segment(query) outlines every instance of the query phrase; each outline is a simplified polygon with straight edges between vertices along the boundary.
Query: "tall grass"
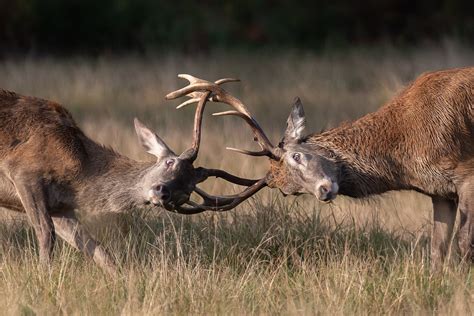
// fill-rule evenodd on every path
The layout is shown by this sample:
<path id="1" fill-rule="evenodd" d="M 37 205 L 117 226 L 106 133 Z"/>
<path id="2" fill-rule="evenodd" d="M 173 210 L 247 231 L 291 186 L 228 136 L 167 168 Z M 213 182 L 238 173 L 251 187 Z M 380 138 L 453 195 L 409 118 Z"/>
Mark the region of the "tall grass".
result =
<path id="1" fill-rule="evenodd" d="M 360 201 L 340 197 L 331 205 L 321 205 L 311 197 L 283 197 L 276 191 L 265 190 L 233 211 L 222 214 L 211 213 L 188 217 L 172 214 L 162 210 L 130 210 L 130 214 L 121 216 L 79 213 L 94 235 L 110 249 L 121 267 L 117 279 L 106 275 L 98 267 L 61 241 L 56 245 L 54 266 L 48 271 L 39 267 L 34 233 L 21 217 L 3 210 L 0 228 L 0 304 L 4 313 L 23 314 L 250 314 L 353 314 L 407 313 L 428 314 L 472 314 L 474 307 L 472 272 L 468 267 L 452 263 L 441 272 L 433 273 L 429 271 L 429 239 L 431 206 L 428 198 L 411 192 L 393 193 Z M 243 83 L 228 88 L 246 103 L 275 141 L 281 136 L 291 100 L 296 94 L 302 98 L 308 118 L 309 131 L 317 131 L 374 110 L 422 71 L 473 64 L 474 52 L 456 43 L 447 42 L 441 47 L 424 47 L 403 52 L 389 47 L 335 54 L 329 52 L 316 55 L 299 52 L 248 55 L 222 52 L 206 56 L 105 57 L 97 59 L 72 58 L 68 59 L 32 58 L 7 59 L 0 62 L 0 87 L 58 101 L 71 110 L 82 128 L 93 138 L 137 159 L 147 159 L 133 136 L 131 118 L 136 115 L 152 127 L 178 152 L 189 146 L 193 109 L 173 110 L 175 103 L 163 101 L 164 94 L 184 84 L 175 77 L 177 73 L 186 72 L 210 79 L 227 76 L 240 77 Z M 225 145 L 251 147 L 251 134 L 240 120 L 205 117 L 203 143 L 198 164 L 226 169 L 239 174 L 253 177 L 263 174 L 268 165 L 265 160 L 235 156 L 224 151 Z M 204 188 L 214 192 L 232 192 L 239 189 L 221 182 L 208 182 Z M 211 104 L 209 110 L 220 110 L 222 105 Z"/>
<path id="2" fill-rule="evenodd" d="M 331 218 L 323 217 L 319 211 L 305 209 L 297 204 L 289 205 L 277 197 L 273 203 L 262 205 L 257 200 L 245 206 L 245 211 L 216 216 L 181 217 L 163 212 L 159 215 L 138 213 L 121 220 L 125 231 L 110 227 L 96 227 L 95 231 L 113 252 L 122 266 L 118 279 L 105 274 L 94 264 L 61 242 L 55 253 L 55 263 L 50 272 L 37 268 L 37 258 L 32 231 L 22 226 L 2 226 L 2 251 L 0 277 L 0 301 L 5 311 L 13 313 L 118 314 L 146 314 L 169 313 L 178 314 L 311 313 L 331 311 L 338 314 L 353 313 L 423 313 L 432 311 L 468 313 L 472 311 L 472 281 L 469 273 L 456 265 L 437 275 L 429 271 L 427 238 L 422 233 L 408 238 L 373 221 L 362 227 L 357 227 L 351 223 L 334 223 Z"/>

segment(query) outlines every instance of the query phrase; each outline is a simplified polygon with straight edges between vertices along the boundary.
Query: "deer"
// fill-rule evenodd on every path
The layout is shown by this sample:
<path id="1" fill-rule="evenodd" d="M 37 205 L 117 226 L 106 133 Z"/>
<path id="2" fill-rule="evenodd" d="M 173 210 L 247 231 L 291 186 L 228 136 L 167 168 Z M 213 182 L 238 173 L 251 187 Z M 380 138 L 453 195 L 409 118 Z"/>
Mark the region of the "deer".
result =
<path id="1" fill-rule="evenodd" d="M 177 213 L 186 214 L 200 213 L 205 209 L 185 206 L 193 192 L 197 190 L 199 194 L 207 194 L 195 186 L 211 177 L 218 177 L 236 184 L 250 186 L 257 181 L 240 178 L 218 169 L 194 168 L 193 163 L 197 157 L 200 145 L 202 117 L 208 94 L 202 94 L 195 113 L 192 146 L 179 155 L 175 154 L 157 134 L 135 118 L 134 125 L 139 142 L 147 152 L 155 157 L 155 161 L 136 161 L 94 141 L 83 133 L 65 107 L 55 102 L 22 95 L 10 91 L 0 90 L 0 207 L 13 211 L 24 213 L 35 232 L 38 241 L 40 265 L 50 266 L 56 235 L 97 263 L 101 267 L 112 274 L 117 274 L 117 266 L 109 253 L 91 235 L 78 220 L 75 211 L 100 212 L 125 212 L 135 209 L 150 207 L 157 210 L 164 208 Z M 225 78 L 214 82 L 218 85 L 236 80 L 231 78 Z"/>
<path id="2" fill-rule="evenodd" d="M 364 198 L 390 191 L 413 190 L 431 197 L 433 209 L 433 223 L 431 243 L 431 267 L 439 267 L 449 255 L 456 215 L 459 211 L 460 221 L 458 235 L 458 244 L 462 260 L 469 262 L 474 262 L 474 68 L 460 68 L 424 73 L 376 111 L 354 120 L 322 132 L 305 135 L 306 119 L 301 99 L 296 98 L 289 116 L 285 133 L 278 145 L 274 146 L 244 104 L 221 87 L 209 81 L 201 80 L 169 94 L 165 98 L 172 99 L 198 93 L 210 93 L 209 100 L 229 105 L 234 109 L 212 114 L 218 116 L 237 116 L 244 120 L 251 129 L 262 150 L 256 151 L 226 148 L 247 155 L 269 157 L 270 167 L 266 175 L 231 200 L 227 197 L 206 197 L 200 208 L 224 211 L 241 203 L 264 187 L 277 188 L 285 195 L 311 194 L 321 201 L 330 202 L 340 195 L 356 198 Z"/>

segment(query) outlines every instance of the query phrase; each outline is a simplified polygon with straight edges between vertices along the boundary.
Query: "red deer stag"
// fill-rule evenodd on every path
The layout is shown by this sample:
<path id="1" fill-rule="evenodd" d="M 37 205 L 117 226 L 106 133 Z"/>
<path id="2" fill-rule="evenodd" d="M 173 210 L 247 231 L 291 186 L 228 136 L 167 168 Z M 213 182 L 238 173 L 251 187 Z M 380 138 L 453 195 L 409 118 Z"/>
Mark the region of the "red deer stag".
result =
<path id="1" fill-rule="evenodd" d="M 319 134 L 304 135 L 305 117 L 301 101 L 296 99 L 288 120 L 285 135 L 277 147 L 273 145 L 243 103 L 214 83 L 201 81 L 167 95 L 168 100 L 192 93 L 210 93 L 209 100 L 225 103 L 233 107 L 234 111 L 221 112 L 214 115 L 234 115 L 243 118 L 252 129 L 262 150 L 256 152 L 232 149 L 242 153 L 255 156 L 268 156 L 271 160 L 269 173 L 255 185 L 279 188 L 284 194 L 310 193 L 322 201 L 331 201 L 338 194 L 359 198 L 394 190 L 415 190 L 432 197 L 434 223 L 431 248 L 433 264 L 437 265 L 444 260 L 452 234 L 457 208 L 460 214 L 459 245 L 463 259 L 473 260 L 474 252 L 474 67 L 431 72 L 422 75 L 377 111 L 352 122 L 347 123 Z M 219 209 L 219 203 L 227 203 L 221 209 L 241 203 L 242 198 L 231 205 L 228 200 L 215 197 L 215 209 Z M 255 189 L 243 193 L 248 198 Z M 205 202 L 202 207 L 213 208 Z"/>
<path id="2" fill-rule="evenodd" d="M 251 186 L 255 181 L 238 178 L 220 170 L 193 167 L 200 145 L 202 115 L 208 95 L 203 93 L 195 113 L 193 146 L 178 156 L 152 131 L 135 119 L 135 128 L 140 143 L 148 152 L 158 158 L 153 162 L 136 162 L 91 140 L 80 130 L 67 110 L 56 103 L 32 97 L 21 96 L 16 93 L 0 90 L 0 207 L 25 213 L 34 228 L 39 244 L 40 262 L 50 264 L 56 233 L 74 247 L 80 250 L 110 272 L 116 271 L 115 265 L 109 255 L 83 228 L 74 215 L 74 209 L 101 212 L 121 212 L 151 204 L 181 213 L 189 214 L 203 211 L 180 206 L 188 201 L 195 188 L 202 196 L 207 194 L 194 186 L 212 176 L 220 177 L 237 184 Z M 230 79 L 220 79 L 216 85 L 235 80 Z"/>

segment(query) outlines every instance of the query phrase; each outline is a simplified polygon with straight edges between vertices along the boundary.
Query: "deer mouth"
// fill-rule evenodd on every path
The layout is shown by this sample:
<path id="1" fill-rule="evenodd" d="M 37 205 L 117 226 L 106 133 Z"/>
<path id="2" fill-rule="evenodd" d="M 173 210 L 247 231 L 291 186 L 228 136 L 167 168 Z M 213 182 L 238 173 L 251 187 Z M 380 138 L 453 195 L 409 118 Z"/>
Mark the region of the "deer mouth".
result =
<path id="1" fill-rule="evenodd" d="M 328 204 L 330 203 L 335 199 L 336 195 L 337 194 L 329 193 L 326 196 L 322 197 L 318 197 L 318 200 L 324 203 Z"/>
<path id="2" fill-rule="evenodd" d="M 164 208 L 169 211 L 173 211 L 177 208 L 176 207 L 180 206 L 189 201 L 190 195 L 190 194 L 183 193 L 179 194 L 173 194 L 173 197 L 166 201 L 161 200 L 157 203 L 152 203 L 156 206 L 159 206 Z"/>

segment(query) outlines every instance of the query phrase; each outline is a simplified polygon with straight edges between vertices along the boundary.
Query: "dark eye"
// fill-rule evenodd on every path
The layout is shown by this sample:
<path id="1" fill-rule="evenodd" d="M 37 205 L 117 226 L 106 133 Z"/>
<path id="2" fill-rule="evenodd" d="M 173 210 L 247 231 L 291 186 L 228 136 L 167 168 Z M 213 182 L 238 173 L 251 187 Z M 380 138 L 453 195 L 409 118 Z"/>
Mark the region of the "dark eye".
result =
<path id="1" fill-rule="evenodd" d="M 294 153 L 292 156 L 293 160 L 299 163 L 301 160 L 301 154 L 299 153 Z"/>
<path id="2" fill-rule="evenodd" d="M 167 167 L 171 167 L 175 162 L 175 160 L 173 159 L 167 159 L 169 160 L 165 160 L 167 161 L 165 162 Z"/>

